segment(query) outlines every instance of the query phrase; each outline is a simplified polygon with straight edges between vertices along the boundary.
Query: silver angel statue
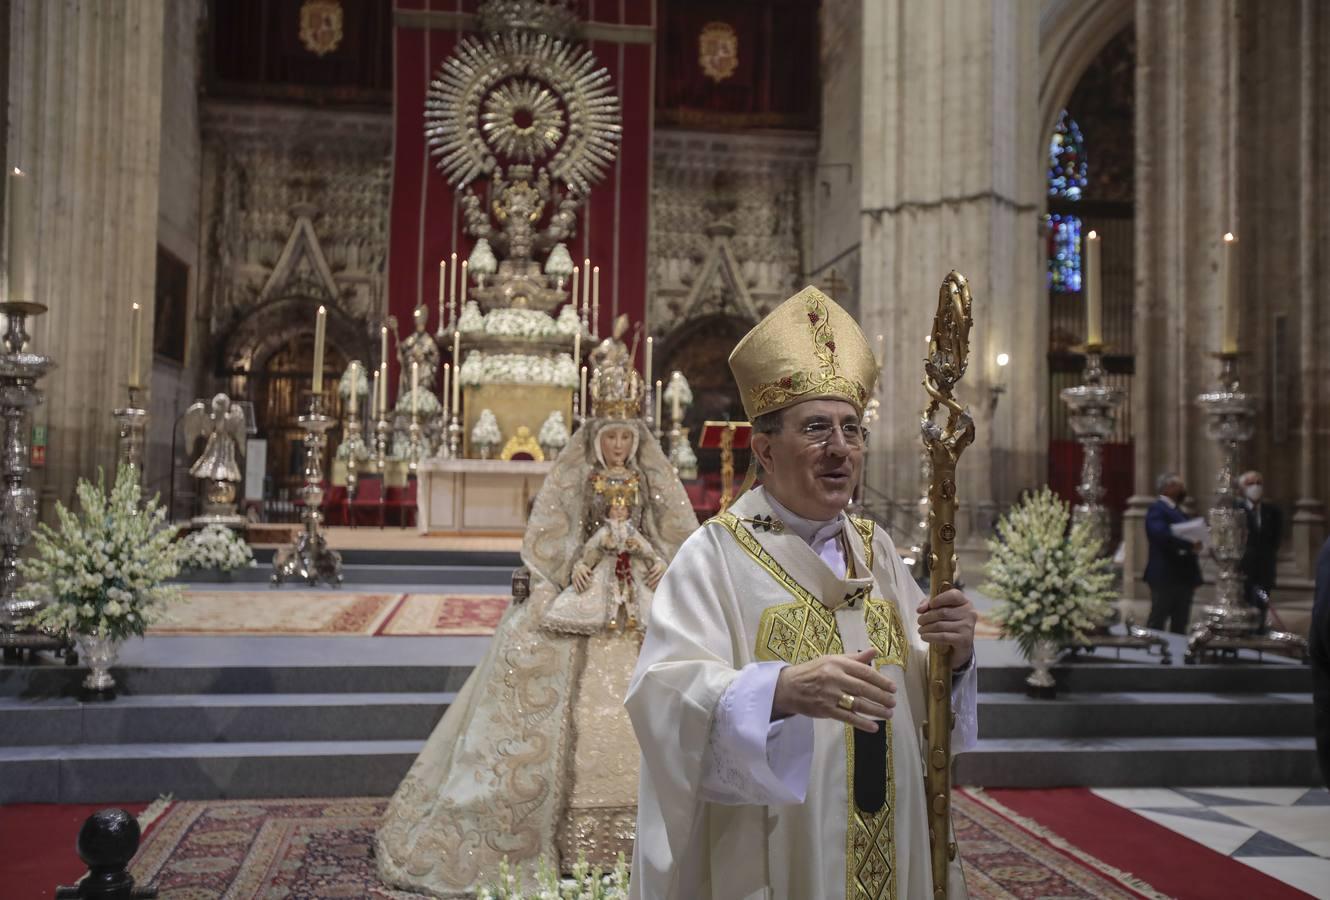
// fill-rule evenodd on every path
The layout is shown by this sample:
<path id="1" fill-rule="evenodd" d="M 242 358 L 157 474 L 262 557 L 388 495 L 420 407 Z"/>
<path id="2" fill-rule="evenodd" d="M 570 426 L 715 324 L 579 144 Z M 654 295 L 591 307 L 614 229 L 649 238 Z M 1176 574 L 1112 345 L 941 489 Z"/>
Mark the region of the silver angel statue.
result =
<path id="1" fill-rule="evenodd" d="M 240 525 L 245 520 L 236 513 L 236 502 L 243 475 L 239 462 L 246 435 L 245 413 L 225 394 L 219 393 L 209 401 L 196 401 L 186 412 L 184 424 L 187 445 L 192 447 L 200 437 L 206 437 L 206 443 L 200 455 L 190 468 L 190 474 L 201 482 L 202 513 L 193 520 L 195 524 L 219 524 Z"/>

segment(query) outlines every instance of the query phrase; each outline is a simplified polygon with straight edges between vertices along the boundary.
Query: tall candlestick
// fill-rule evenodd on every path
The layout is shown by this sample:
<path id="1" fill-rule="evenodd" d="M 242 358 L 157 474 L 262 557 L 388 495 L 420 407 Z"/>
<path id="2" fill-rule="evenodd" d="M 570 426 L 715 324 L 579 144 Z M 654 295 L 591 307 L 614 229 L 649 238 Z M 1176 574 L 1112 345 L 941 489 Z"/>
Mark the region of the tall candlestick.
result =
<path id="1" fill-rule="evenodd" d="M 580 271 L 579 267 L 574 266 L 572 271 L 571 282 L 571 289 L 570 294 L 573 307 L 579 318 L 580 323 L 585 321 L 581 305 L 579 293 L 579 277 Z"/>
<path id="2" fill-rule="evenodd" d="M 583 275 L 583 295 L 582 299 L 583 309 L 583 318 L 589 325 L 591 322 L 591 295 L 592 269 L 589 257 L 585 258 L 582 269 Z"/>
<path id="3" fill-rule="evenodd" d="M 587 395 L 588 373 L 588 368 L 584 365 L 580 369 L 580 409 L 584 419 L 590 419 L 590 412 L 587 405 Z"/>
<path id="4" fill-rule="evenodd" d="M 33 230 L 30 223 L 30 217 L 32 213 L 31 196 L 32 179 L 17 167 L 9 173 L 7 189 L 9 202 L 8 239 L 8 287 L 7 300 L 12 301 L 32 301 L 30 278 L 32 259 Z"/>
<path id="5" fill-rule="evenodd" d="M 1238 353 L 1239 312 L 1235 286 L 1237 263 L 1236 255 L 1237 247 L 1237 239 L 1231 232 L 1224 235 L 1223 255 L 1223 330 L 1222 353 L 1233 354 Z"/>
<path id="6" fill-rule="evenodd" d="M 142 388 L 141 370 L 141 346 L 142 324 L 142 313 L 140 304 L 135 301 L 132 305 L 132 346 L 128 387 L 133 390 L 138 390 Z"/>
<path id="7" fill-rule="evenodd" d="M 599 292 L 600 270 L 599 266 L 593 267 L 593 292 L 591 321 L 592 323 L 591 332 L 593 336 L 598 337 L 599 331 Z"/>
<path id="8" fill-rule="evenodd" d="M 455 376 L 453 382 L 452 407 L 453 415 L 457 415 L 460 407 L 459 404 L 460 386 L 462 370 L 462 366 L 460 352 L 460 331 L 454 331 L 453 352 L 453 362 L 455 369 Z"/>
<path id="9" fill-rule="evenodd" d="M 445 417 L 452 406 L 448 406 L 451 398 L 450 394 L 451 386 L 451 372 L 452 368 L 451 364 L 445 363 L 443 369 L 443 377 L 441 397 L 441 401 L 445 406 Z"/>
<path id="10" fill-rule="evenodd" d="M 1102 345 L 1102 292 L 1100 272 L 1101 249 L 1099 235 L 1092 229 L 1088 234 L 1085 244 L 1086 277 L 1085 284 L 1087 323 L 1087 334 L 1086 341 L 1089 346 Z"/>
<path id="11" fill-rule="evenodd" d="M 386 418 L 389 412 L 389 405 L 388 401 L 389 393 L 388 389 L 389 373 L 388 362 L 382 362 L 380 368 L 380 379 L 379 383 L 380 393 L 380 418 Z"/>
<path id="12" fill-rule="evenodd" d="M 439 265 L 439 276 L 438 299 L 440 326 L 441 332 L 446 326 L 448 321 L 447 317 L 446 290 L 447 275 L 446 270 L 446 260 L 441 259 Z"/>
<path id="13" fill-rule="evenodd" d="M 455 327 L 460 311 L 457 300 L 458 259 L 456 251 L 450 255 L 450 269 L 449 299 L 452 307 L 452 315 L 451 320 Z"/>
<path id="14" fill-rule="evenodd" d="M 370 418 L 375 420 L 379 418 L 379 407 L 380 373 L 377 368 L 372 374 L 369 412 Z"/>
<path id="15" fill-rule="evenodd" d="M 323 392 L 323 375 L 327 309 L 322 305 L 318 308 L 316 319 L 312 381 L 312 392 L 317 395 Z"/>
<path id="16" fill-rule="evenodd" d="M 461 263 L 461 279 L 460 304 L 463 309 L 466 307 L 468 287 L 468 261 L 464 260 Z"/>
<path id="17" fill-rule="evenodd" d="M 660 379 L 655 382 L 655 425 L 658 430 L 662 427 L 663 382 Z"/>
<path id="18" fill-rule="evenodd" d="M 348 408 L 355 415 L 358 397 L 358 380 L 360 372 L 360 367 L 358 361 L 353 361 L 349 368 L 350 376 L 349 383 L 349 397 Z"/>
<path id="19" fill-rule="evenodd" d="M 646 340 L 644 368 L 644 382 L 650 386 L 652 378 L 652 372 L 653 350 L 654 338 L 649 336 Z"/>
<path id="20" fill-rule="evenodd" d="M 411 364 L 411 390 L 412 394 L 411 405 L 412 416 L 416 416 L 419 412 L 419 399 L 418 395 L 419 389 L 419 362 L 413 360 Z"/>

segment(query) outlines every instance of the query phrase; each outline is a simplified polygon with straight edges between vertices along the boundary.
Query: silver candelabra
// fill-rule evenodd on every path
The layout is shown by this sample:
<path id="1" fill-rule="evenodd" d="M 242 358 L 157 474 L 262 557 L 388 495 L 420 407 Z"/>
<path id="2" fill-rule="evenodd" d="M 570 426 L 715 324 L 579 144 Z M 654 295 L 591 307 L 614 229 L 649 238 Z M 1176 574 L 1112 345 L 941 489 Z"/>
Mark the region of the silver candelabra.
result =
<path id="1" fill-rule="evenodd" d="M 1203 608 L 1205 619 L 1194 626 L 1188 640 L 1186 662 L 1193 663 L 1206 653 L 1248 649 L 1280 653 L 1305 659 L 1308 649 L 1306 641 L 1299 636 L 1284 632 L 1263 632 L 1257 611 L 1245 601 L 1245 580 L 1239 568 L 1247 540 L 1246 512 L 1235 483 L 1240 445 L 1251 439 L 1254 430 L 1255 402 L 1241 389 L 1237 352 L 1218 353 L 1221 369 L 1217 388 L 1198 396 L 1197 402 L 1207 417 L 1207 436 L 1219 445 L 1221 462 L 1215 475 L 1214 502 L 1208 514 L 1213 555 L 1218 565 L 1215 602 Z"/>
<path id="2" fill-rule="evenodd" d="M 345 461 L 346 469 L 348 499 L 354 499 L 357 491 L 361 464 L 368 460 L 368 450 L 363 439 L 361 422 L 355 405 L 351 404 L 348 409 L 346 431 L 343 442 L 346 453 Z"/>
<path id="3" fill-rule="evenodd" d="M 117 467 L 127 468 L 142 490 L 145 480 L 144 455 L 148 414 L 139 404 L 140 389 L 132 386 L 129 389 L 129 402 L 126 407 L 112 410 L 117 423 Z"/>
<path id="4" fill-rule="evenodd" d="M 10 301 L 0 304 L 0 310 L 7 318 L 7 328 L 0 343 L 0 478 L 3 482 L 0 492 L 0 647 L 4 648 L 6 659 L 13 659 L 24 650 L 64 648 L 67 644 L 57 636 L 26 627 L 22 621 L 44 608 L 40 600 L 18 598 L 19 578 L 17 567 L 21 549 L 29 539 L 36 523 L 37 507 L 34 491 L 26 483 L 30 468 L 30 411 L 42 402 L 42 395 L 35 384 L 55 366 L 50 357 L 28 350 L 27 318 L 45 313 L 45 305 L 31 302 Z"/>
<path id="5" fill-rule="evenodd" d="M 320 395 L 311 396 L 309 415 L 298 417 L 298 423 L 306 433 L 305 439 L 304 486 L 301 491 L 304 503 L 303 520 L 304 527 L 291 545 L 282 549 L 274 556 L 273 586 L 289 580 L 303 580 L 312 586 L 322 580 L 332 585 L 340 585 L 343 579 L 340 554 L 328 548 L 322 526 L 323 520 L 322 505 L 324 492 L 322 455 L 333 420 L 322 412 Z"/>
<path id="6" fill-rule="evenodd" d="M 1112 434 L 1116 423 L 1116 411 L 1125 397 L 1123 390 L 1104 384 L 1103 344 L 1096 343 L 1085 346 L 1086 364 L 1082 384 L 1064 389 L 1059 395 L 1070 411 L 1069 424 L 1083 450 L 1081 474 L 1077 489 L 1081 502 L 1072 507 L 1072 524 L 1086 523 L 1100 544 L 1102 554 L 1110 551 L 1111 532 L 1108 511 L 1102 502 L 1105 492 L 1103 484 L 1103 445 Z M 1088 636 L 1084 647 L 1131 647 L 1147 649 L 1159 646 L 1162 664 L 1171 664 L 1172 656 L 1167 641 L 1127 619 L 1123 635 L 1110 631 L 1111 617 Z"/>

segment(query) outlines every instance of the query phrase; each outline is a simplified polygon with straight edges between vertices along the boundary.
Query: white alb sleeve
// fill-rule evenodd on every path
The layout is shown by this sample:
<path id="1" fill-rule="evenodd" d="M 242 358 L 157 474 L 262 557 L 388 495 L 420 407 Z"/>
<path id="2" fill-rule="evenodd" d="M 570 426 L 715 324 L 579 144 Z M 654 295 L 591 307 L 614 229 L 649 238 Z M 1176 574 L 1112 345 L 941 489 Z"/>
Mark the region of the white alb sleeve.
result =
<path id="1" fill-rule="evenodd" d="M 778 676 L 785 662 L 753 662 L 744 667 L 723 693 L 716 707 L 703 764 L 702 795 L 709 802 L 731 805 L 778 805 L 803 803 L 808 786 L 813 750 L 813 721 L 803 715 L 772 722 L 771 716 L 774 693 Z"/>
<path id="2" fill-rule="evenodd" d="M 977 701 L 978 668 L 976 659 L 973 655 L 965 671 L 954 674 L 952 688 L 952 709 L 954 716 L 951 745 L 953 755 L 975 748 L 978 738 Z"/>

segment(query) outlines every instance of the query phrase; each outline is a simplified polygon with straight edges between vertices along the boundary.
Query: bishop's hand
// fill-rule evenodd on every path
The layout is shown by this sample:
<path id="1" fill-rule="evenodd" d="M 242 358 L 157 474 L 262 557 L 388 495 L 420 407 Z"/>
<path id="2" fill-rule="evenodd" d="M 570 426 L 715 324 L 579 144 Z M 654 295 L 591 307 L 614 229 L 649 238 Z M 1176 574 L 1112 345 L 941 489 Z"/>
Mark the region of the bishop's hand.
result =
<path id="1" fill-rule="evenodd" d="M 972 656 L 975 628 L 978 615 L 972 603 L 961 590 L 952 588 L 921 604 L 917 610 L 920 637 L 927 643 L 950 646 L 953 650 L 952 667 L 958 669 L 967 664 Z"/>
<path id="2" fill-rule="evenodd" d="M 891 718 L 896 702 L 894 682 L 871 665 L 877 651 L 869 649 L 853 655 L 828 655 L 782 669 L 777 679 L 772 708 L 772 720 L 792 715 L 837 719 L 865 732 L 876 732 L 880 726 L 877 720 Z"/>

